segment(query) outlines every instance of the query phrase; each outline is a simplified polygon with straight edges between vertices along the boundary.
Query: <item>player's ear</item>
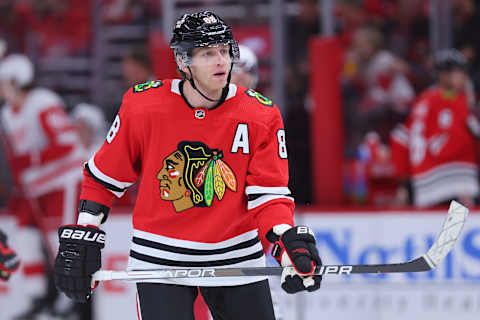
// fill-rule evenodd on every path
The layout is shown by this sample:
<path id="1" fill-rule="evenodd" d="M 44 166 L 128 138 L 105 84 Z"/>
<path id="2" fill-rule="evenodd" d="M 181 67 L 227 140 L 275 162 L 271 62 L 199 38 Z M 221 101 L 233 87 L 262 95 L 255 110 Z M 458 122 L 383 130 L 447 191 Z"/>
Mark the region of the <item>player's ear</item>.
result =
<path id="1" fill-rule="evenodd" d="M 181 57 L 177 57 L 177 63 L 179 70 L 186 74 L 188 78 L 189 76 L 190 78 L 190 71 L 186 64 Z"/>

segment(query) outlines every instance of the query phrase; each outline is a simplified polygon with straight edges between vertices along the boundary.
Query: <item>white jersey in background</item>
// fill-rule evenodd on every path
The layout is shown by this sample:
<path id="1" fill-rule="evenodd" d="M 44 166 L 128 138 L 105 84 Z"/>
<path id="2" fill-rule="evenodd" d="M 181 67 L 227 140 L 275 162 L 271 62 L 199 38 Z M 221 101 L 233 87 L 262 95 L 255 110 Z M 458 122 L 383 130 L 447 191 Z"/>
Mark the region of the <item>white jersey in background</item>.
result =
<path id="1" fill-rule="evenodd" d="M 17 182 L 29 197 L 39 197 L 56 190 L 65 190 L 65 199 L 75 203 L 76 199 L 76 187 L 82 179 L 81 165 L 86 158 L 85 151 L 81 146 L 78 136 L 64 108 L 61 98 L 52 91 L 42 88 L 30 90 L 23 106 L 16 107 L 6 104 L 1 111 L 1 118 L 3 130 L 10 147 L 10 165 Z M 74 206 L 65 203 L 63 216 L 65 221 L 74 221 Z"/>

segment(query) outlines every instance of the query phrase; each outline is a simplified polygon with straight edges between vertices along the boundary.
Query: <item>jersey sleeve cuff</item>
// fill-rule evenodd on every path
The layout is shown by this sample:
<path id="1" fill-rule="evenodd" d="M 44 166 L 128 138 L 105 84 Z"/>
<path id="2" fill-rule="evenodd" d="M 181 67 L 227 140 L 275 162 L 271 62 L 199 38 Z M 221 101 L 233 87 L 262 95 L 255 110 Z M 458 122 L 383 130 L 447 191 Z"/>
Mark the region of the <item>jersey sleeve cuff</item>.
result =
<path id="1" fill-rule="evenodd" d="M 84 173 L 84 180 L 82 183 L 82 190 L 80 195 L 80 199 L 88 200 L 96 202 L 110 208 L 112 207 L 112 202 L 115 196 L 107 189 L 95 181 L 88 173 Z"/>
<path id="2" fill-rule="evenodd" d="M 274 226 L 282 224 L 286 224 L 294 227 L 293 210 L 294 212 L 294 203 L 290 201 L 286 200 L 279 199 L 274 201 L 255 210 L 254 215 L 255 213 L 259 231 L 259 236 L 264 239 L 266 235 Z"/>

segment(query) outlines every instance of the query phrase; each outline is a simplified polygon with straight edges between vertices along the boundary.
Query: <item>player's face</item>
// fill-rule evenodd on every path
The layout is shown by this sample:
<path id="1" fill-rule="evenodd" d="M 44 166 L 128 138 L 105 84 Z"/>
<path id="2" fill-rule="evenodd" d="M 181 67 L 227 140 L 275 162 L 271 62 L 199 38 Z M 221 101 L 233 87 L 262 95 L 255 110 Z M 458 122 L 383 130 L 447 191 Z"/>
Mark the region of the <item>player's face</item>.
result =
<path id="1" fill-rule="evenodd" d="M 191 69 L 195 79 L 199 84 L 202 87 L 209 91 L 213 91 L 221 89 L 226 86 L 229 70 L 231 65 L 231 61 L 229 45 L 217 45 L 219 46 L 200 48 L 194 49 L 192 56 L 192 60 Z"/>
<path id="2" fill-rule="evenodd" d="M 160 196 L 162 200 L 173 201 L 178 200 L 184 197 L 186 189 L 184 184 L 183 173 L 185 163 L 183 155 L 179 151 L 175 151 L 163 160 L 163 165 L 160 171 L 158 172 L 157 177 L 159 181 Z"/>
<path id="3" fill-rule="evenodd" d="M 144 66 L 130 58 L 124 58 L 122 65 L 122 75 L 125 82 L 127 86 L 132 86 L 136 84 L 143 83 L 147 82 L 151 76 L 150 71 Z"/>
<path id="4" fill-rule="evenodd" d="M 450 84 L 453 90 L 458 91 L 463 91 L 465 88 L 467 77 L 466 72 L 461 69 L 454 69 L 454 70 L 450 72 Z"/>
<path id="5" fill-rule="evenodd" d="M 16 104 L 17 90 L 13 84 L 9 81 L 0 81 L 0 97 L 2 97 L 7 102 L 11 104 Z"/>

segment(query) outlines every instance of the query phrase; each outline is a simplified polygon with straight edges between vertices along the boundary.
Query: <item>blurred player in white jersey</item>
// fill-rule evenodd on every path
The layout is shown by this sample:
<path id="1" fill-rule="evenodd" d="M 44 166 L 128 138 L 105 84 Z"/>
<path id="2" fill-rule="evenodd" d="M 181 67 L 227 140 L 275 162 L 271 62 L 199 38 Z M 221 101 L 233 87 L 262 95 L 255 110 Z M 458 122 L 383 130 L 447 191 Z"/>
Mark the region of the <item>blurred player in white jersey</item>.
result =
<path id="1" fill-rule="evenodd" d="M 56 245 L 53 241 L 41 241 L 48 233 L 62 224 L 75 222 L 76 216 L 76 205 L 82 174 L 78 168 L 85 160 L 85 151 L 81 147 L 79 138 L 64 108 L 64 104 L 58 95 L 47 89 L 34 87 L 34 68 L 32 63 L 25 55 L 13 54 L 4 58 L 0 64 L 0 90 L 5 101 L 0 114 L 3 141 L 14 182 L 14 192 L 8 201 L 8 210 L 17 217 L 19 230 L 15 238 L 16 247 L 23 262 L 23 272 L 27 297 L 33 299 L 32 307 L 17 319 L 30 319 L 43 310 L 52 309 L 57 295 L 52 281 L 45 281 L 49 265 L 44 253 L 46 248 L 53 252 Z"/>
<path id="2" fill-rule="evenodd" d="M 73 121 L 81 140 L 82 144 L 87 151 L 89 156 L 93 155 L 94 152 L 100 148 L 104 141 L 107 133 L 107 125 L 104 114 L 98 106 L 86 103 L 80 103 L 75 106 L 71 114 Z"/>
<path id="3" fill-rule="evenodd" d="M 253 89 L 255 89 L 258 83 L 258 61 L 257 57 L 253 51 L 248 47 L 244 45 L 239 45 L 240 57 L 239 61 L 234 64 L 231 77 L 231 82 L 238 85 Z"/>

